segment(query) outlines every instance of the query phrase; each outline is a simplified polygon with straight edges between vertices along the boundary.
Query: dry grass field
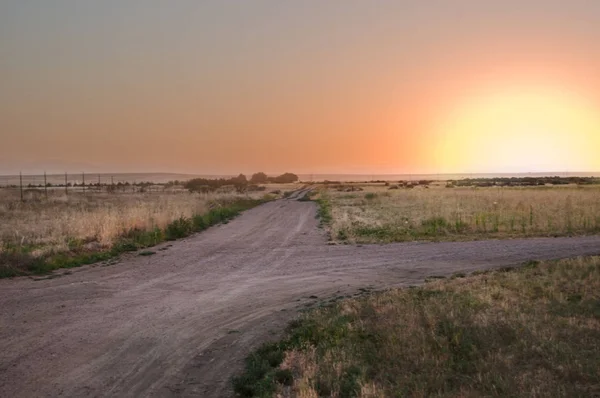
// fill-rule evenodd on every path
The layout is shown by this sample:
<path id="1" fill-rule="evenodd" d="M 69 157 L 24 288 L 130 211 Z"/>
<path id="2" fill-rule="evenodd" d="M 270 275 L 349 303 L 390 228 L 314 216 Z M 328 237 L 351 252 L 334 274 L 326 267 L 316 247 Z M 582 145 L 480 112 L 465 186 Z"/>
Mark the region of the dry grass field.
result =
<path id="1" fill-rule="evenodd" d="M 353 186 L 364 190 L 348 192 L 329 188 L 321 190 L 320 201 L 331 219 L 329 223 L 332 239 L 341 242 L 369 243 L 420 240 L 453 240 L 587 234 L 600 233 L 600 186 L 590 186 L 499 187 L 481 188 L 463 187 L 446 189 L 444 185 L 432 185 L 429 189 L 425 187 L 390 189 L 382 184 L 364 184 Z"/>
<path id="2" fill-rule="evenodd" d="M 36 254 L 46 251 L 67 251 L 70 241 L 79 240 L 106 246 L 112 244 L 117 237 L 131 229 L 150 229 L 156 226 L 163 228 L 171 221 L 181 216 L 190 217 L 194 214 L 206 212 L 210 201 L 219 197 L 211 194 L 193 195 L 184 193 L 167 195 L 143 194 L 113 195 L 109 194 L 76 195 L 51 195 L 48 201 L 40 200 L 22 202 L 5 196 L 0 201 L 0 216 L 4 222 L 0 225 L 0 238 L 4 245 L 37 246 Z"/>
<path id="3" fill-rule="evenodd" d="M 191 193 L 182 190 L 148 193 L 71 193 L 67 196 L 60 190 L 51 190 L 47 199 L 39 192 L 26 192 L 25 201 L 21 202 L 17 190 L 0 189 L 0 260 L 0 267 L 12 267 L 22 259 L 24 253 L 28 260 L 64 253 L 91 253 L 111 249 L 125 237 L 133 239 L 136 247 L 144 247 L 174 236 L 185 235 L 210 225 L 222 219 L 214 213 L 220 210 L 232 210 L 223 216 L 223 221 L 245 208 L 266 198 L 273 198 L 281 194 L 280 189 L 269 186 L 264 191 L 239 194 L 232 190 L 223 189 L 212 193 Z M 213 220 L 196 218 L 197 225 L 192 225 L 194 217 L 208 215 L 212 210 Z M 9 277 L 14 272 L 6 272 Z M 86 262 L 95 260 L 86 258 Z"/>
<path id="4" fill-rule="evenodd" d="M 515 396 L 549 397 L 600 396 L 600 258 L 593 257 L 540 263 L 532 262 L 519 269 L 505 269 L 466 276 L 458 274 L 447 280 L 433 279 L 422 287 L 392 290 L 334 302 L 312 311 L 291 325 L 285 340 L 265 345 L 247 359 L 246 373 L 233 381 L 239 396 L 280 397 L 398 397 L 450 397 Z"/>

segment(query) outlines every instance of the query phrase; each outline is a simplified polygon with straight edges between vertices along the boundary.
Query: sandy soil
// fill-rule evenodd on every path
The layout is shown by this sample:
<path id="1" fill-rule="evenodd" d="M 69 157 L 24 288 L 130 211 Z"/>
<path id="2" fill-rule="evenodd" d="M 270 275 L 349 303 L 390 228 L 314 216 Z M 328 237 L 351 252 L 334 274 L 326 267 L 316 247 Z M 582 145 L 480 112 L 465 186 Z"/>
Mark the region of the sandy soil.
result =
<path id="1" fill-rule="evenodd" d="M 150 257 L 128 256 L 116 265 L 83 267 L 54 278 L 38 280 L 27 278 L 0 281 L 0 397 L 190 396 L 217 397 L 231 395 L 228 378 L 240 369 L 243 359 L 251 349 L 267 339 L 276 337 L 284 325 L 317 296 L 321 298 L 350 294 L 365 286 L 380 288 L 420 284 L 428 276 L 519 264 L 530 259 L 545 259 L 600 254 L 600 237 L 561 238 L 445 243 L 408 243 L 387 245 L 341 246 L 327 245 L 325 234 L 317 225 L 315 204 L 291 199 L 272 202 L 246 212 L 231 223 L 213 228 L 201 234 L 179 241 Z"/>

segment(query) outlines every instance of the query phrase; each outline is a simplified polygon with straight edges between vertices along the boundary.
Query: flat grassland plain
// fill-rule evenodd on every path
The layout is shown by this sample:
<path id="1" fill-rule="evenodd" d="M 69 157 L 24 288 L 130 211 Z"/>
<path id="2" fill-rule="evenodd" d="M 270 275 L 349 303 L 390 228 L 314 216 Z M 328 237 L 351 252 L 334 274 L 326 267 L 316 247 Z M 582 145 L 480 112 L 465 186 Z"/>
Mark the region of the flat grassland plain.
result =
<path id="1" fill-rule="evenodd" d="M 337 396 L 342 397 L 528 395 L 553 396 L 598 395 L 599 258 L 585 257 L 554 263 L 549 259 L 600 255 L 600 236 L 548 237 L 558 235 L 591 235 L 595 232 L 593 207 L 598 191 L 592 186 L 518 188 L 524 206 L 514 202 L 515 228 L 511 231 L 511 216 L 498 217 L 498 230 L 478 209 L 488 209 L 498 189 L 447 188 L 439 186 L 394 189 L 381 183 L 314 189 L 317 206 L 299 194 L 287 195 L 281 185 L 247 195 L 230 192 L 216 197 L 186 192 L 169 192 L 90 197 L 72 195 L 72 206 L 62 206 L 60 197 L 26 201 L 10 199 L 2 217 L 14 212 L 0 259 L 9 260 L 7 270 L 14 271 L 14 259 L 25 262 L 15 270 L 30 275 L 57 267 L 112 260 L 41 278 L 0 279 L 0 396 L 230 396 Z M 459 195 L 463 191 L 472 194 L 459 203 L 485 203 L 481 206 L 464 206 L 465 212 L 455 219 L 444 208 L 444 197 L 437 198 L 438 208 L 415 203 L 416 210 L 403 212 L 404 201 L 427 201 L 439 195 Z M 572 210 L 554 215 L 552 230 L 536 220 L 547 192 L 556 192 Z M 373 214 L 340 226 L 339 201 L 352 200 Z M 266 340 L 278 336 L 284 322 L 297 318 L 282 340 L 261 347 L 248 357 L 244 374 L 241 359 Z M 531 259 L 525 268 L 465 277 L 470 273 L 522 264 Z M 384 245 L 334 243 L 457 240 L 462 242 L 407 242 Z M 553 229 L 566 214 L 585 215 L 584 220 L 570 216 L 558 232 Z M 365 224 L 384 232 L 363 234 L 354 230 Z M 451 279 L 409 289 L 395 290 L 443 277 Z M 141 249 L 137 254 L 110 262 L 121 252 Z M 101 240 L 103 222 L 112 233 Z M 458 220 L 466 226 L 453 231 L 450 226 Z M 491 236 L 515 239 L 473 241 Z M 46 218 L 50 224 L 43 234 L 36 233 L 44 224 Z M 374 288 L 395 288 L 372 295 Z M 96 214 L 101 222 L 84 224 Z M 298 310 L 316 308 L 298 318 Z M 525 233 L 518 216 L 526 216 Z M 80 235 L 69 224 L 80 225 Z M 60 224 L 65 230 L 51 235 Z M 232 371 L 240 374 L 230 383 Z M 247 209 L 237 220 L 228 220 Z M 539 234 L 544 238 L 521 239 Z"/>
<path id="2" fill-rule="evenodd" d="M 331 238 L 337 242 L 368 243 L 378 243 L 423 240 L 465 240 L 521 237 L 562 236 L 595 234 L 600 232 L 600 185 L 579 186 L 575 185 L 530 187 L 448 187 L 442 183 L 426 185 L 419 185 L 411 189 L 401 188 L 392 184 L 353 184 L 339 185 L 320 190 L 321 203 L 331 215 Z"/>

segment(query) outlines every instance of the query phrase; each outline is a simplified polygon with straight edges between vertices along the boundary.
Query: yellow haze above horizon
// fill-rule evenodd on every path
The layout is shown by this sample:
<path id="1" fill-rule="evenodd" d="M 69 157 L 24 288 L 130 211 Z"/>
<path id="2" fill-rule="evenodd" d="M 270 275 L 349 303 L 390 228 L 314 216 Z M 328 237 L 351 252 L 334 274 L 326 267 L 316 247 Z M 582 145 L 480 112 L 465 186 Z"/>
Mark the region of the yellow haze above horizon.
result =
<path id="1" fill-rule="evenodd" d="M 443 172 L 469 172 L 483 169 L 509 172 L 526 170 L 535 171 L 583 171 L 600 169 L 600 158 L 597 153 L 600 146 L 600 114 L 598 104 L 579 94 L 568 90 L 533 87 L 504 87 L 484 91 L 465 97 L 436 120 L 432 132 L 435 138 L 433 151 L 436 167 Z"/>

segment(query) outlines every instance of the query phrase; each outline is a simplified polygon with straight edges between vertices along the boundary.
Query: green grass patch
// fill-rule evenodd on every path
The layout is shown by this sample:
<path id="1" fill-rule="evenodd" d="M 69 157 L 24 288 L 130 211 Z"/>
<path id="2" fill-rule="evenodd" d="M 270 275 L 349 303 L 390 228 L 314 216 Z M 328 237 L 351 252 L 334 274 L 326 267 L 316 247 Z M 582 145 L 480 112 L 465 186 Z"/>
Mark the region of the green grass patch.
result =
<path id="1" fill-rule="evenodd" d="M 320 197 L 314 201 L 318 204 L 317 216 L 320 220 L 321 226 L 328 225 L 332 222 L 331 203 L 327 197 Z"/>
<path id="2" fill-rule="evenodd" d="M 281 344 L 265 344 L 249 356 L 245 362 L 245 371 L 243 375 L 232 379 L 233 387 L 236 395 L 243 397 L 271 397 L 275 391 L 276 387 L 276 375 L 278 371 L 278 367 L 281 363 L 283 359 L 285 346 Z"/>
<path id="3" fill-rule="evenodd" d="M 378 195 L 377 194 L 373 192 L 370 192 L 365 194 L 365 199 L 370 200 L 376 199 Z"/>
<path id="4" fill-rule="evenodd" d="M 249 357 L 245 373 L 233 380 L 236 395 L 247 397 L 269 397 L 282 392 L 284 386 L 292 385 L 291 396 L 337 396 L 341 397 L 380 396 L 530 396 L 534 390 L 536 396 L 598 396 L 600 388 L 600 257 L 541 263 L 531 262 L 520 268 L 499 270 L 468 277 L 456 273 L 453 279 L 436 280 L 417 288 L 398 289 L 340 301 L 308 312 L 290 325 L 283 340 L 263 346 Z"/>

